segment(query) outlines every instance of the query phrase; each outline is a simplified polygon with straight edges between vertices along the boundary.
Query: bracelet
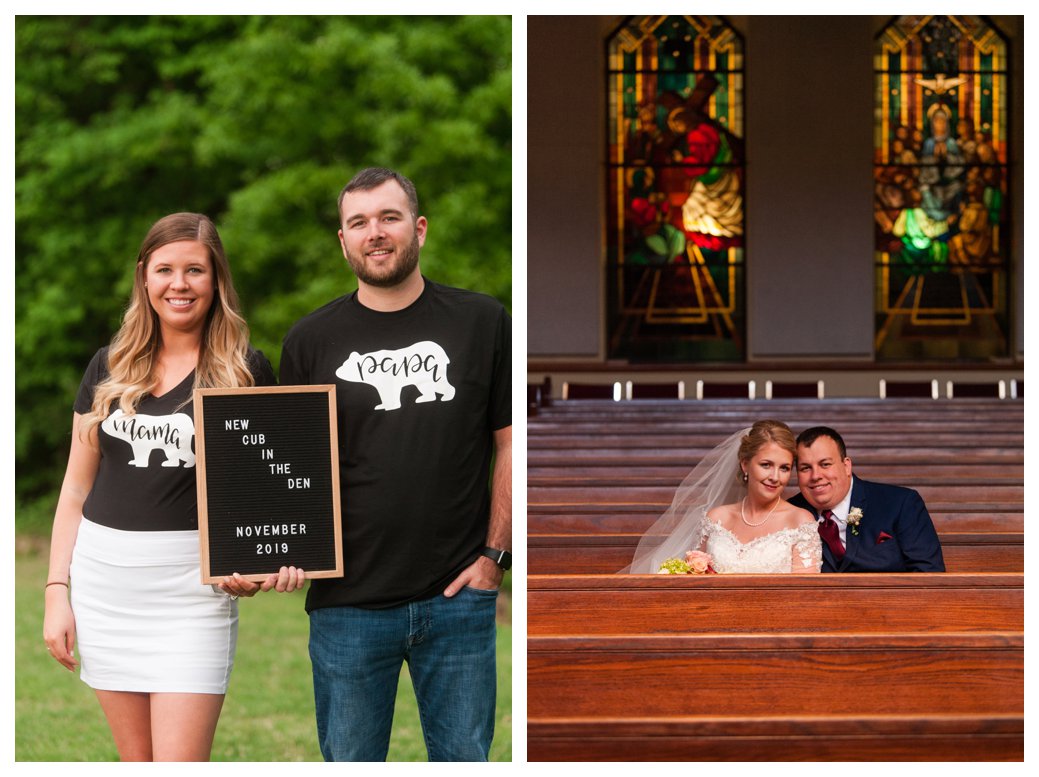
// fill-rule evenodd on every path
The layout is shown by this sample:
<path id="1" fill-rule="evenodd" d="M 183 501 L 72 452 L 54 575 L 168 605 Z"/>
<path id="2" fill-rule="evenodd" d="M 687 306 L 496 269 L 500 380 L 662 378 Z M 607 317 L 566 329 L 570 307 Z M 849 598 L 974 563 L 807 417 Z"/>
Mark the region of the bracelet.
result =
<path id="1" fill-rule="evenodd" d="M 69 587 L 69 583 L 60 581 L 54 581 L 52 582 L 48 582 L 45 586 L 45 588 L 49 587 L 53 585 L 63 585 L 67 588 Z"/>

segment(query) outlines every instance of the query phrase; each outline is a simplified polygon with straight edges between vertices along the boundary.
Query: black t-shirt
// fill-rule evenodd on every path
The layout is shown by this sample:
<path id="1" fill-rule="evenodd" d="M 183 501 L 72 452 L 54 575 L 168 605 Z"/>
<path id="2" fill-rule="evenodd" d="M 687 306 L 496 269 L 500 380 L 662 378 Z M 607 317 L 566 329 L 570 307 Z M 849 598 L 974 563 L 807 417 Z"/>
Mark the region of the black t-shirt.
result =
<path id="1" fill-rule="evenodd" d="M 140 401 L 135 414 L 127 416 L 114 404 L 114 410 L 97 427 L 101 459 L 93 486 L 83 505 L 83 515 L 92 522 L 120 530 L 141 531 L 185 531 L 198 529 L 192 393 L 195 375 L 194 370 L 179 384 L 158 398 L 147 393 Z M 95 353 L 84 375 L 73 407 L 78 414 L 90 412 L 96 386 L 108 376 L 108 346 Z M 276 381 L 271 365 L 261 351 L 249 351 L 249 365 L 258 386 L 275 385 Z"/>
<path id="2" fill-rule="evenodd" d="M 330 606 L 390 607 L 440 594 L 458 573 L 477 558 L 485 544 L 490 512 L 489 469 L 493 451 L 493 432 L 511 425 L 511 320 L 502 305 L 489 296 L 446 287 L 427 280 L 421 297 L 404 310 L 386 313 L 363 307 L 354 293 L 339 298 L 296 323 L 284 340 L 280 373 L 281 385 L 332 384 L 336 386 L 343 537 L 344 578 L 313 580 L 307 595 L 307 611 Z"/>

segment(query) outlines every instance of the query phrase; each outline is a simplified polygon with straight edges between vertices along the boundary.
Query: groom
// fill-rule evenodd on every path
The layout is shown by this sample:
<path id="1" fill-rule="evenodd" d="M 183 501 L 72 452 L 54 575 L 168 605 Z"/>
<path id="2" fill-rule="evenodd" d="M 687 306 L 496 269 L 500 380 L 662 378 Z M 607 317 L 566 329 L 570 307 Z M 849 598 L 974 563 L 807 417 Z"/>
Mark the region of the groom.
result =
<path id="1" fill-rule="evenodd" d="M 938 536 L 922 499 L 916 491 L 901 487 L 865 481 L 852 476 L 852 464 L 840 435 L 832 429 L 820 426 L 805 430 L 797 438 L 797 477 L 801 493 L 790 500 L 793 504 L 812 511 L 819 522 L 819 532 L 823 542 L 823 572 L 944 572 L 945 568 Z"/>

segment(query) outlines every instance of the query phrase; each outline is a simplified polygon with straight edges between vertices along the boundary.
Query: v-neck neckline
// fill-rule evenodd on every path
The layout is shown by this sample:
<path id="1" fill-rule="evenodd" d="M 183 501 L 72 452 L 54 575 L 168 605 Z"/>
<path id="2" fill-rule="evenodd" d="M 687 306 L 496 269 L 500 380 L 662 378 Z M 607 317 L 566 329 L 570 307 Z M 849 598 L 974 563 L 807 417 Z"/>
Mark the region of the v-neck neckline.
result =
<path id="1" fill-rule="evenodd" d="M 150 393 L 153 399 L 160 400 L 165 398 L 175 391 L 183 386 L 186 381 L 193 379 L 197 368 L 193 368 L 179 383 L 169 389 L 161 395 L 157 395 L 153 393 Z"/>

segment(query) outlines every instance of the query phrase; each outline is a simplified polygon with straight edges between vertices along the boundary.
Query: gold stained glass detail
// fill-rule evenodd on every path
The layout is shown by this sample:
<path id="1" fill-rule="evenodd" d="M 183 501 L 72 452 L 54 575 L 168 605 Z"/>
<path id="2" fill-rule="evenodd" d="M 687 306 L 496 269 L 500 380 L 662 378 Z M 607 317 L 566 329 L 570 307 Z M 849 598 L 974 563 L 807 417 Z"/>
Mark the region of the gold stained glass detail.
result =
<path id="1" fill-rule="evenodd" d="M 880 33 L 876 50 L 875 201 L 877 285 L 875 350 L 878 360 L 964 359 L 985 360 L 1007 355 L 1009 348 L 1007 298 L 1009 271 L 1007 246 L 1003 243 L 1009 195 L 1004 97 L 1007 93 L 1006 40 L 978 16 L 918 16 L 898 18 Z"/>
<path id="2" fill-rule="evenodd" d="M 607 218 L 608 339 L 609 357 L 674 361 L 697 359 L 736 361 L 743 359 L 743 194 L 742 39 L 721 18 L 705 16 L 647 16 L 628 19 L 608 42 L 608 102 L 611 110 Z"/>

